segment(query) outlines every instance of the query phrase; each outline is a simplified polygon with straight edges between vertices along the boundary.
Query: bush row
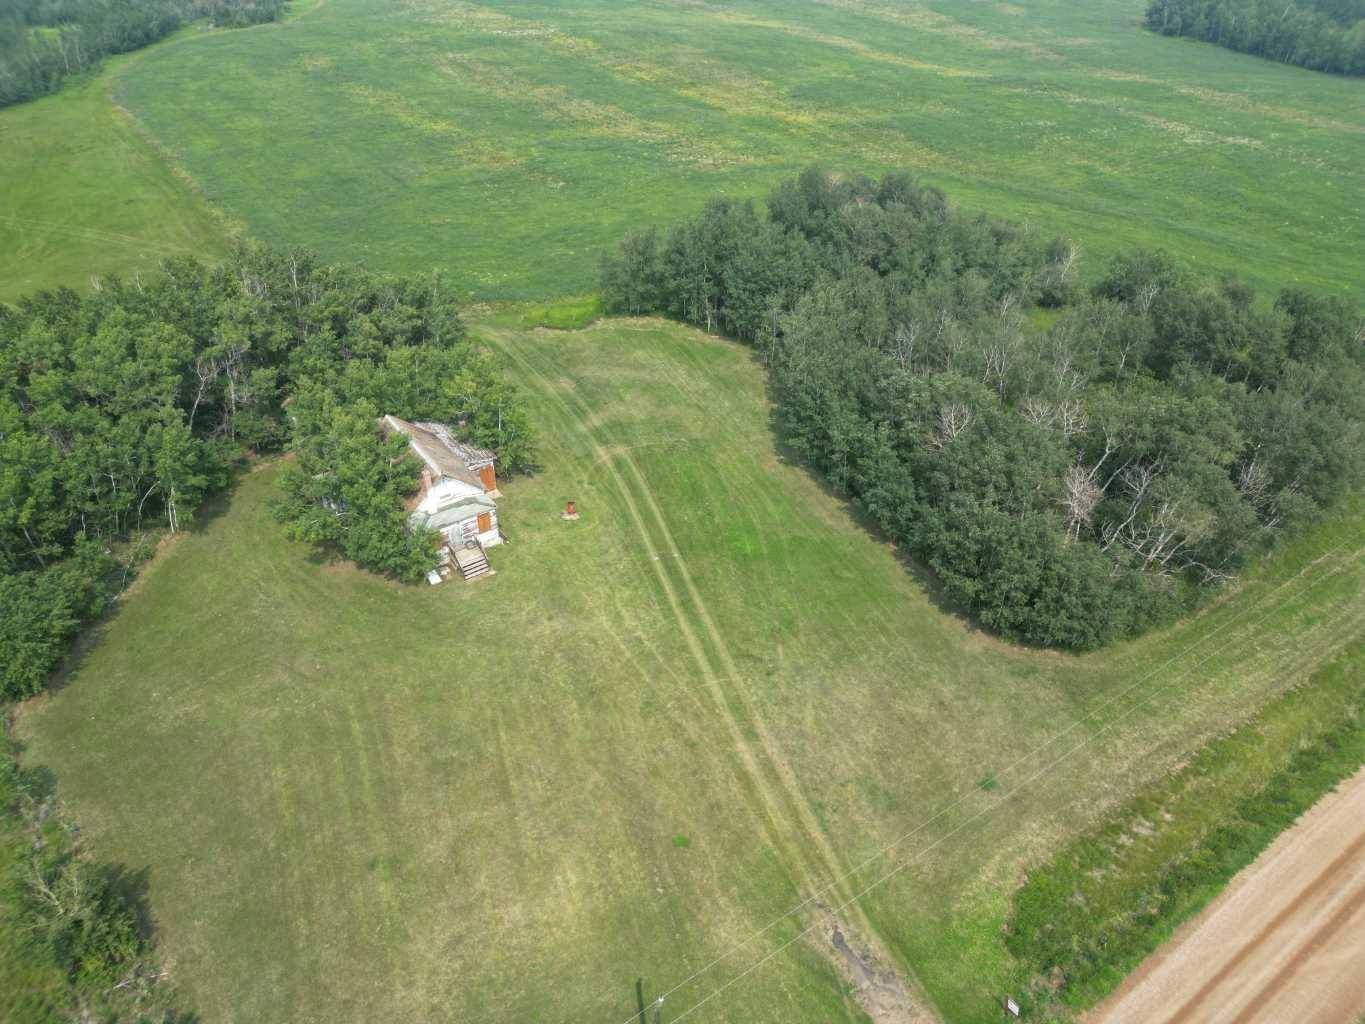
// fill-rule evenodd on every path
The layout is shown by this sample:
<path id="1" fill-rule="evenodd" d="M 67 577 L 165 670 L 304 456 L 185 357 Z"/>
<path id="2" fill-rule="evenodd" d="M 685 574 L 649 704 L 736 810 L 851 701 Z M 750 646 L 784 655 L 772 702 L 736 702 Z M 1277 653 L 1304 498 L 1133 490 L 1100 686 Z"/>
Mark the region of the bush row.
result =
<path id="1" fill-rule="evenodd" d="M 37 294 L 0 308 L 0 698 L 19 699 L 39 690 L 80 624 L 99 612 L 112 590 L 106 582 L 113 551 L 150 532 L 186 529 L 207 496 L 222 488 L 245 454 L 294 450 L 281 507 L 291 531 L 380 572 L 416 579 L 435 561 L 434 548 L 407 530 L 402 501 L 417 485 L 416 463 L 380 440 L 376 425 L 380 414 L 463 423 L 467 439 L 498 452 L 503 471 L 514 472 L 530 459 L 529 434 L 520 402 L 490 357 L 467 337 L 450 294 L 438 280 L 389 278 L 319 263 L 309 254 L 245 246 L 218 267 L 176 258 L 151 280 L 106 280 L 84 298 L 67 289 Z"/>
<path id="2" fill-rule="evenodd" d="M 768 363 L 780 438 L 933 571 L 948 596 L 1000 635 L 1034 644 L 1084 649 L 1135 633 L 1204 597 L 1287 531 L 1295 530 L 1361 479 L 1365 464 L 1365 360 L 1360 312 L 1348 302 L 1286 289 L 1269 308 L 1237 279 L 1201 280 L 1161 253 L 1132 252 L 1116 259 L 1089 293 L 1079 288 L 1077 250 L 1066 238 L 1042 238 L 1023 226 L 958 210 L 937 190 L 892 173 L 877 181 L 812 169 L 776 189 L 763 211 L 746 202 L 715 200 L 690 221 L 631 234 L 603 267 L 602 287 L 609 310 L 632 313 L 659 312 L 754 343 Z"/>

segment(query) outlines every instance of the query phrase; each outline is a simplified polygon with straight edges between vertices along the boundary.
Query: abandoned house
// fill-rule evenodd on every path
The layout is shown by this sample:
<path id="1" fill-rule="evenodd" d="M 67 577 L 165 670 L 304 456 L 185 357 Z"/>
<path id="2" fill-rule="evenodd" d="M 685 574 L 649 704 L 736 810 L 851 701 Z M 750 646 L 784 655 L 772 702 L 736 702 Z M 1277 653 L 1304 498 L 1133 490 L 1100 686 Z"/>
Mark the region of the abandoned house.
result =
<path id="1" fill-rule="evenodd" d="M 392 415 L 386 415 L 381 422 L 384 433 L 402 433 L 422 463 L 420 490 L 411 502 L 409 521 L 414 528 L 428 528 L 440 534 L 466 577 L 467 552 L 497 545 L 504 539 L 499 528 L 495 498 L 500 497 L 496 481 L 494 453 L 459 440 L 446 425 L 432 422 L 409 422 Z"/>

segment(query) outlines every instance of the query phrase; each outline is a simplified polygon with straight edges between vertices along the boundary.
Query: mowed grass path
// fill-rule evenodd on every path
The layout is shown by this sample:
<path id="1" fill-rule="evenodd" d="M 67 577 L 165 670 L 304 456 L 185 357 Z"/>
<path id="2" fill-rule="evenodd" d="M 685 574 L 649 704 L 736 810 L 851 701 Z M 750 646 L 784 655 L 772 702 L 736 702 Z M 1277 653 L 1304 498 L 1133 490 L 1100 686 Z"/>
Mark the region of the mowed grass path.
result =
<path id="1" fill-rule="evenodd" d="M 912 571 L 771 443 L 761 369 L 741 347 L 658 321 L 608 321 L 574 334 L 518 329 L 512 319 L 480 328 L 530 390 L 545 470 L 505 484 L 500 510 L 512 542 L 492 553 L 497 576 L 476 585 L 404 588 L 317 558 L 284 538 L 266 510 L 275 472 L 269 465 L 243 479 L 223 508 L 158 560 L 59 691 L 28 706 L 19 723 L 30 762 L 51 766 L 95 853 L 148 872 L 152 905 L 176 978 L 207 1022 L 428 1021 L 621 1024 L 634 1015 L 634 979 L 644 978 L 646 998 L 671 987 L 665 1018 L 731 1023 L 858 1020 L 806 911 L 767 924 L 814 894 L 832 907 L 868 890 L 838 916 L 909 969 L 948 1021 L 995 1022 L 1011 968 L 999 932 L 1020 873 L 1105 810 L 1359 637 L 1365 617 L 1365 510 L 1359 502 L 1267 563 L 1221 604 L 1190 622 L 1083 659 L 1005 647 L 935 605 Z M 569 525 L 557 513 L 571 497 L 584 517 Z"/>
<path id="2" fill-rule="evenodd" d="M 1010 3 L 891 0 L 577 0 L 329 0 L 305 18 L 248 32 L 220 33 L 154 51 L 115 84 L 115 93 L 183 163 L 207 195 L 267 242 L 316 246 L 326 257 L 397 271 L 438 269 L 482 298 L 518 298 L 575 293 L 594 286 L 596 259 L 633 226 L 675 221 L 715 194 L 762 197 L 777 181 L 815 160 L 844 171 L 909 168 L 965 205 L 1075 236 L 1094 275 L 1114 249 L 1136 245 L 1168 247 L 1204 270 L 1241 272 L 1270 287 L 1297 281 L 1317 289 L 1356 292 L 1365 276 L 1365 82 L 1315 73 L 1141 30 L 1142 0 L 1022 0 Z"/>

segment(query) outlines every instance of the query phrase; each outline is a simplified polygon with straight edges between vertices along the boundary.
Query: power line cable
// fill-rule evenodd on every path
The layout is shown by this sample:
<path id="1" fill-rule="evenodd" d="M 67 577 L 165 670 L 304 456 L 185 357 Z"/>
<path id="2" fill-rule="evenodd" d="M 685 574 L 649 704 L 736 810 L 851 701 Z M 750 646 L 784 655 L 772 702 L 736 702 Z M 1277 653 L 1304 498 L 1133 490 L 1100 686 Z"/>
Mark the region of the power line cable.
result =
<path id="1" fill-rule="evenodd" d="M 804 909 L 840 882 L 856 874 L 963 803 L 973 792 L 967 789 L 914 828 L 832 880 L 801 903 L 785 912 L 664 992 L 661 998 L 672 994 L 696 979 L 788 918 Z M 1259 601 L 1204 635 L 1132 684 L 1114 694 L 996 774 L 996 778 L 1012 771 L 1137 689 L 1228 627 L 1246 618 Z M 834 909 L 842 910 L 928 852 L 992 810 L 1134 712 L 1144 701 L 1139 700 L 1112 721 L 989 805 Z M 784 950 L 816 927 L 818 923 L 808 927 L 672 1020 L 679 1021 Z M 1324 574 L 1276 606 L 1255 622 L 1260 625 L 1295 600 L 1350 566 L 1365 548 L 1356 549 L 1344 564 Z M 1229 640 L 1180 673 L 1169 683 L 1146 695 L 1145 700 L 1164 692 L 1185 676 L 1226 649 L 1233 641 Z M 1293 576 L 1277 585 L 1271 593 L 1276 594 L 1301 577 L 1315 565 L 1327 560 L 1345 547 L 1344 543 L 1335 546 Z M 632 1018 L 626 1018 L 623 1024 L 630 1024 Z"/>

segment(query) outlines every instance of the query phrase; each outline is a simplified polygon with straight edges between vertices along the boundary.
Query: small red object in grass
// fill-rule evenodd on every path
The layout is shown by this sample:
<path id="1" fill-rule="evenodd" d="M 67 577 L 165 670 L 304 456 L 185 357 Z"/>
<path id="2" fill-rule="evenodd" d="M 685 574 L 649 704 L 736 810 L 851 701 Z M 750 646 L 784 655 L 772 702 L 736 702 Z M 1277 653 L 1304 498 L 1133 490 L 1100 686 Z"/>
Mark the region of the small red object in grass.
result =
<path id="1" fill-rule="evenodd" d="M 565 520 L 577 520 L 579 517 L 577 510 L 575 501 L 571 500 L 567 502 L 564 512 L 560 516 Z"/>

